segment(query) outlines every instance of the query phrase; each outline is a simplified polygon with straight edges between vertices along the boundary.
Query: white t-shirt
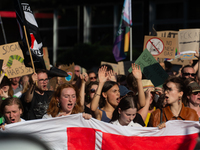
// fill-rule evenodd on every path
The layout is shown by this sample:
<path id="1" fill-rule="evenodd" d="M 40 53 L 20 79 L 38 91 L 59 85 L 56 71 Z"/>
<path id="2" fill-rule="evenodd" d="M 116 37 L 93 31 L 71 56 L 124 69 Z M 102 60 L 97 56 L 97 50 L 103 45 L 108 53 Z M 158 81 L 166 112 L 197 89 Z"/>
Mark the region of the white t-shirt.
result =
<path id="1" fill-rule="evenodd" d="M 135 124 L 132 120 L 127 126 L 136 127 L 142 127 L 140 124 L 136 123 Z M 119 122 L 118 120 L 111 122 L 111 124 L 118 125 L 122 126 Z"/>

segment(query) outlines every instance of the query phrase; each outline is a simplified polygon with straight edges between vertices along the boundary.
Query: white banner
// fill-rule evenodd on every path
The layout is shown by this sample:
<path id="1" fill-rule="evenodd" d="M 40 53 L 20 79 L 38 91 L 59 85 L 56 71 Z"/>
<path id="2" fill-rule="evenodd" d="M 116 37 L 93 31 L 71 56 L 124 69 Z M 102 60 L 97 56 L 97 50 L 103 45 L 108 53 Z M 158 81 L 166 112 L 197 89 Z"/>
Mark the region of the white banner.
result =
<path id="1" fill-rule="evenodd" d="M 199 126 L 199 122 L 189 121 L 183 121 L 177 120 L 173 121 L 169 121 L 166 123 L 166 127 L 160 130 L 155 127 L 138 127 L 118 126 L 107 123 L 97 120 L 93 118 L 89 120 L 85 120 L 82 116 L 82 114 L 76 114 L 67 116 L 48 119 L 41 119 L 22 122 L 6 125 L 4 132 L 8 132 L 27 133 L 30 135 L 36 136 L 46 144 L 52 149 L 59 150 L 63 150 L 82 149 L 87 150 L 102 149 L 106 150 L 117 149 L 142 149 L 140 150 L 149 149 L 160 149 L 164 150 L 181 149 L 194 149 L 196 144 L 200 125 Z"/>

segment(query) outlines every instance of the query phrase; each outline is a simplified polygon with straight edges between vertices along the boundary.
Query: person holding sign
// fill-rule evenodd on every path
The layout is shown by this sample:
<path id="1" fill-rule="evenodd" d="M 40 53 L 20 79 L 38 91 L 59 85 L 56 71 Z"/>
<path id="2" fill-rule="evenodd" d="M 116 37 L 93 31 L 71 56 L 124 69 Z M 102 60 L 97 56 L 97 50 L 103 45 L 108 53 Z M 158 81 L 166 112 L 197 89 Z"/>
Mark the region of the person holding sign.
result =
<path id="1" fill-rule="evenodd" d="M 167 102 L 168 106 L 164 108 L 160 109 L 156 109 L 151 115 L 149 123 L 149 126 L 154 127 L 156 127 L 165 126 L 163 122 L 165 122 L 169 120 L 184 120 L 199 121 L 198 115 L 197 115 L 196 111 L 188 107 L 185 107 L 182 102 L 182 98 L 183 94 L 185 91 L 185 86 L 181 79 L 178 77 L 172 77 L 167 79 L 163 86 L 164 88 L 165 98 Z"/>
<path id="2" fill-rule="evenodd" d="M 47 73 L 47 71 L 43 69 L 38 69 L 40 70 L 36 70 L 36 74 L 35 72 L 31 77 L 28 91 L 21 95 L 23 96 L 20 98 L 23 104 L 24 110 L 25 108 L 23 117 L 25 120 L 40 119 L 41 119 L 46 112 L 47 109 L 50 101 L 50 98 L 53 93 L 53 91 L 47 91 L 47 85 L 49 81 Z"/>

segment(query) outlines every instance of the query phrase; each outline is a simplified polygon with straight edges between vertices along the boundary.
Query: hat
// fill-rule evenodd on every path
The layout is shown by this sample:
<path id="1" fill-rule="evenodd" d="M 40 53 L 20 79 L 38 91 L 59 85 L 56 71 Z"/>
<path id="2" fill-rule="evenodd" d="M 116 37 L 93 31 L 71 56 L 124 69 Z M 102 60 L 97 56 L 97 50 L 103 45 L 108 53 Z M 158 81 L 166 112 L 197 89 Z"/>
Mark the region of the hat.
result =
<path id="1" fill-rule="evenodd" d="M 133 93 L 133 91 L 132 91 L 128 89 L 126 89 L 128 88 L 122 85 L 119 85 L 120 95 L 121 96 L 123 96 L 131 92 Z"/>
<path id="2" fill-rule="evenodd" d="M 193 82 L 189 84 L 188 87 L 189 87 L 193 90 L 191 91 L 194 92 L 200 91 L 200 86 L 197 82 Z"/>
<path id="3" fill-rule="evenodd" d="M 153 91 L 155 91 L 155 88 L 152 82 L 150 81 L 152 80 L 143 79 L 142 82 L 143 87 L 144 91 L 144 92 L 149 88 L 153 88 L 152 92 Z"/>

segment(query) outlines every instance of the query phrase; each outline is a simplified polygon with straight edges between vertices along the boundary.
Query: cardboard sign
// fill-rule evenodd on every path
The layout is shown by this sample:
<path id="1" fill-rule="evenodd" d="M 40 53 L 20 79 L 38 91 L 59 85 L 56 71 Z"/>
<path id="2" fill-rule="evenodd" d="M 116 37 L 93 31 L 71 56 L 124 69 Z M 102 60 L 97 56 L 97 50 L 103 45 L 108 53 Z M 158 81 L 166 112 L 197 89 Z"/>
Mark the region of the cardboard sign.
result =
<path id="1" fill-rule="evenodd" d="M 130 65 L 136 61 L 120 61 L 122 62 L 118 62 L 118 74 L 125 75 L 127 76 L 129 72 L 128 73 L 128 69 L 132 66 Z"/>
<path id="2" fill-rule="evenodd" d="M 145 49 L 135 62 L 135 64 L 136 64 L 140 65 L 142 73 L 144 74 L 147 79 L 151 80 L 155 87 L 161 87 L 162 85 L 168 77 L 168 74 L 166 72 L 155 59 L 147 49 Z M 132 66 L 129 70 L 129 72 L 132 72 Z"/>
<path id="3" fill-rule="evenodd" d="M 177 39 L 175 38 L 156 37 L 154 36 L 145 36 L 144 41 L 144 45 L 143 49 L 147 49 L 155 58 L 159 57 L 160 58 L 175 58 L 175 51 L 177 47 Z"/>
<path id="4" fill-rule="evenodd" d="M 69 66 L 67 65 L 61 65 L 60 69 L 66 71 L 68 75 L 67 77 L 58 77 L 58 83 L 59 85 L 65 83 L 72 83 L 73 79 L 74 81 L 75 74 L 74 67 L 74 63 L 70 64 Z"/>
<path id="5" fill-rule="evenodd" d="M 49 58 L 48 51 L 47 47 L 43 47 L 43 57 L 45 65 L 47 70 L 50 70 L 50 63 Z"/>
<path id="6" fill-rule="evenodd" d="M 101 65 L 104 64 L 108 64 L 112 66 L 114 72 L 117 73 L 118 73 L 118 64 L 106 62 L 103 61 L 102 60 Z"/>
<path id="7" fill-rule="evenodd" d="M 157 31 L 157 36 L 160 37 L 173 38 L 178 38 L 178 31 Z"/>
<path id="8" fill-rule="evenodd" d="M 181 54 L 188 53 L 195 53 L 195 50 L 199 50 L 199 45 L 200 39 L 199 35 L 200 33 L 200 29 L 189 29 L 185 30 L 180 30 L 178 34 L 179 40 L 179 46 L 180 52 Z"/>
<path id="9" fill-rule="evenodd" d="M 32 68 L 26 67 L 24 64 L 24 59 L 22 51 L 18 43 L 19 42 L 14 42 L 16 43 L 12 43 L 3 45 L 0 46 L 0 58 L 4 60 L 4 64 L 5 64 L 9 67 L 6 70 L 7 77 L 10 78 L 17 77 L 30 74 L 34 72 L 33 71 Z"/>
<path id="10" fill-rule="evenodd" d="M 186 65 L 190 65 L 190 61 L 192 60 L 184 60 L 179 58 L 175 58 L 177 59 L 174 59 L 171 61 L 170 62 L 175 65 L 181 65 L 185 66 Z"/>

